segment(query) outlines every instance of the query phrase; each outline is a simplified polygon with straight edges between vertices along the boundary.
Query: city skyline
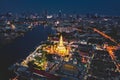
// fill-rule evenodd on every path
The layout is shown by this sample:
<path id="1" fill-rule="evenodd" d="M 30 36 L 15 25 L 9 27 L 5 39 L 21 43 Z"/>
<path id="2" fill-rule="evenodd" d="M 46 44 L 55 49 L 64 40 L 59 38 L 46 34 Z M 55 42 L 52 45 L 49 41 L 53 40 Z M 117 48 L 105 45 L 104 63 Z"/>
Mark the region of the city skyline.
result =
<path id="1" fill-rule="evenodd" d="M 51 0 L 53 1 L 47 0 L 39 0 L 41 1 L 33 0 L 35 1 L 31 0 L 1 0 L 0 3 L 0 10 L 1 14 L 3 12 L 7 12 L 9 11 L 17 13 L 28 12 L 41 12 L 45 10 L 47 10 L 51 13 L 54 13 L 60 11 L 58 10 L 62 10 L 63 13 L 77 13 L 82 14 L 91 13 L 95 13 L 109 15 L 120 15 L 120 10 L 119 5 L 120 1 L 118 0 L 113 0 L 115 1 L 111 0 L 112 1 L 108 0 L 102 0 L 98 1 L 98 0 L 97 1 L 93 0 L 94 1 L 82 0 L 75 0 L 77 1 L 69 0 L 70 1 L 64 0 Z"/>
<path id="2" fill-rule="evenodd" d="M 57 80 L 120 80 L 120 8 L 119 6 L 120 0 L 73 0 L 16 0 L 0 0 L 0 53 L 1 55 L 0 59 L 1 63 L 0 70 L 0 80 Z"/>

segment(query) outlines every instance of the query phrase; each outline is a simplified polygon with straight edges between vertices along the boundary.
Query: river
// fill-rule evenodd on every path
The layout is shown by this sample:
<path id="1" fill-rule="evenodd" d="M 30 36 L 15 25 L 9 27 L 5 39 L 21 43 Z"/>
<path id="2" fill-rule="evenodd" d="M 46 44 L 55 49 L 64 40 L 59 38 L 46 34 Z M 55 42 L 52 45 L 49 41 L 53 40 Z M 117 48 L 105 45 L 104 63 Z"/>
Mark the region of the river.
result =
<path id="1" fill-rule="evenodd" d="M 0 49 L 0 80 L 8 80 L 8 75 L 9 77 L 8 71 L 9 73 L 8 68 L 8 67 L 17 61 L 21 59 L 23 59 L 29 55 L 30 53 L 34 51 L 36 47 L 40 44 L 41 41 L 43 41 L 47 40 L 48 34 L 54 33 L 54 31 L 50 28 L 52 27 L 48 27 L 39 26 L 37 27 L 36 27 L 32 30 L 27 32 L 27 34 L 26 32 L 24 36 L 16 39 L 15 41 L 8 45 Z"/>

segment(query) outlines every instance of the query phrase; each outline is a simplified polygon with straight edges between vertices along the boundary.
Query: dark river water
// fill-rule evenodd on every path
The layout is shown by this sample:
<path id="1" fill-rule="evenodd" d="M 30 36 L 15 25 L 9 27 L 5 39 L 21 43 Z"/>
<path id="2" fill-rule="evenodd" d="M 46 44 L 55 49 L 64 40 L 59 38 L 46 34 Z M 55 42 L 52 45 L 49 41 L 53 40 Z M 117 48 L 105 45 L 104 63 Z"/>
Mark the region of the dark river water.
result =
<path id="1" fill-rule="evenodd" d="M 9 70 L 8 72 L 8 67 L 17 61 L 21 59 L 23 59 L 29 55 L 30 53 L 34 51 L 36 47 L 40 44 L 41 41 L 43 41 L 47 40 L 48 35 L 52 33 L 54 33 L 54 31 L 50 28 L 52 27 L 47 27 L 39 26 L 33 29 L 34 30 L 29 31 L 26 33 L 25 33 L 24 37 L 17 38 L 15 41 L 8 45 L 0 49 L 0 80 L 8 80 Z"/>

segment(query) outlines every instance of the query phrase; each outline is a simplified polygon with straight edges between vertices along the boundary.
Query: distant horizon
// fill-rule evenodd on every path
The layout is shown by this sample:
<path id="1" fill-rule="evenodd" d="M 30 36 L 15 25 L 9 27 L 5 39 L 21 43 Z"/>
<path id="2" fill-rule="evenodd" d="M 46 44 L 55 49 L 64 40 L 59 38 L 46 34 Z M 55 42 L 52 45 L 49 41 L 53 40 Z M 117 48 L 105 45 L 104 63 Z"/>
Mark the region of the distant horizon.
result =
<path id="1" fill-rule="evenodd" d="M 100 13 L 101 14 L 97 13 L 89 13 L 91 12 L 86 13 L 80 12 L 82 13 L 76 13 L 75 11 L 67 12 L 64 11 L 62 14 L 75 15 L 73 14 L 80 15 L 87 15 L 88 14 L 93 15 L 97 14 L 99 16 L 120 16 L 120 15 L 106 14 L 102 13 L 104 14 Z M 11 11 L 1 12 L 0 10 L 0 14 L 5 14 L 9 13 L 18 14 L 24 14 L 22 13 L 29 14 L 35 14 L 42 15 L 44 11 L 38 12 L 33 12 L 29 11 L 25 12 L 15 12 Z M 55 12 L 48 11 L 48 15 L 57 14 L 59 13 L 59 11 L 55 11 Z"/>
<path id="2" fill-rule="evenodd" d="M 85 14 L 90 13 L 94 14 L 96 13 L 102 15 L 107 15 L 120 16 L 120 10 L 119 3 L 120 5 L 120 0 L 90 0 L 92 1 L 84 0 L 68 0 L 70 1 L 66 0 L 0 0 L 0 13 L 10 12 L 17 13 L 29 12 L 29 13 L 33 12 L 34 13 L 41 13 L 45 10 L 49 10 L 47 11 L 51 13 L 56 13 L 60 10 L 62 10 L 62 12 L 68 14 L 68 13 L 73 14 L 71 13 L 81 14 Z"/>

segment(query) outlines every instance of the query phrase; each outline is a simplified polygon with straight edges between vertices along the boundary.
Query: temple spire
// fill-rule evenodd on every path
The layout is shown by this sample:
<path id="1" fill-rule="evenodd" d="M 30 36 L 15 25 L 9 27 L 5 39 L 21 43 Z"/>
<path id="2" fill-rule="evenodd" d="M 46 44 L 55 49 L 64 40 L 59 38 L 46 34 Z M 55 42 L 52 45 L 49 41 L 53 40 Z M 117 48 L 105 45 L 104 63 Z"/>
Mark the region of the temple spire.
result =
<path id="1" fill-rule="evenodd" d="M 63 36 L 61 34 L 60 37 L 59 41 L 57 45 L 53 45 L 49 48 L 51 49 L 46 50 L 48 51 L 48 53 L 60 55 L 58 56 L 64 56 L 69 55 L 69 48 L 64 45 Z"/>
<path id="2" fill-rule="evenodd" d="M 61 34 L 59 42 L 59 46 L 64 46 L 63 43 L 63 38 Z"/>

